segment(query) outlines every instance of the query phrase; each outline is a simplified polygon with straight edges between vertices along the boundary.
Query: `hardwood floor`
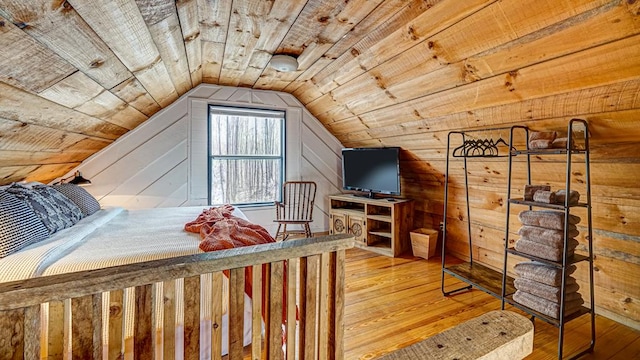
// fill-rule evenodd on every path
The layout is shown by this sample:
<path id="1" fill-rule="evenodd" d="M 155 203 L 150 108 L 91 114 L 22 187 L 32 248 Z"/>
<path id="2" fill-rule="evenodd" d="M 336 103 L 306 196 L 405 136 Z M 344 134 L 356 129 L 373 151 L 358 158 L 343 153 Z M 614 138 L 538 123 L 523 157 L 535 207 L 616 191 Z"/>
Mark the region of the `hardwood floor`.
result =
<path id="1" fill-rule="evenodd" d="M 446 298 L 441 294 L 441 266 L 439 257 L 427 260 L 406 256 L 402 258 L 389 258 L 358 249 L 347 250 L 346 273 L 345 351 L 345 359 L 373 359 L 381 355 L 412 344 L 487 311 L 500 309 L 500 301 L 489 295 L 477 290 L 462 293 Z M 640 359 L 640 332 L 598 315 L 596 321 L 596 350 L 581 359 Z M 557 359 L 557 328 L 540 321 L 535 322 L 534 352 L 526 359 Z M 564 353 L 568 355 L 587 346 L 589 337 L 589 316 L 584 316 L 567 324 L 565 328 L 565 340 Z M 447 276 L 446 284 L 453 287 L 459 281 Z"/>

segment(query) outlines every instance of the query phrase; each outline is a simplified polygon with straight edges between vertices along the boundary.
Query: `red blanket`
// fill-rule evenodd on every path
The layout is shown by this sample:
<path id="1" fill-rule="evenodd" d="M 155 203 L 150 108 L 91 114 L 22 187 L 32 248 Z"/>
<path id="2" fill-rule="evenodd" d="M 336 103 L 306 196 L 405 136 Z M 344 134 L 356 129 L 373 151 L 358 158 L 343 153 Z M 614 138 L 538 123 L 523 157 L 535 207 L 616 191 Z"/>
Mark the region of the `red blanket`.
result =
<path id="1" fill-rule="evenodd" d="M 185 224 L 185 230 L 189 232 L 199 233 L 202 239 L 199 248 L 205 252 L 209 252 L 246 246 L 275 242 L 275 239 L 262 226 L 251 223 L 244 219 L 231 215 L 234 209 L 233 206 L 227 204 L 216 208 L 205 209 L 195 220 Z M 245 268 L 245 292 L 252 299 L 252 266 Z M 263 284 L 262 289 L 262 299 L 263 319 L 266 314 L 264 314 L 266 295 L 268 284 Z M 285 323 L 286 317 L 286 294 L 283 293 L 283 324 Z M 265 279 L 266 267 L 263 265 L 262 272 Z M 284 285 L 286 290 L 286 278 L 284 278 Z M 229 276 L 228 271 L 224 271 L 225 275 Z"/>

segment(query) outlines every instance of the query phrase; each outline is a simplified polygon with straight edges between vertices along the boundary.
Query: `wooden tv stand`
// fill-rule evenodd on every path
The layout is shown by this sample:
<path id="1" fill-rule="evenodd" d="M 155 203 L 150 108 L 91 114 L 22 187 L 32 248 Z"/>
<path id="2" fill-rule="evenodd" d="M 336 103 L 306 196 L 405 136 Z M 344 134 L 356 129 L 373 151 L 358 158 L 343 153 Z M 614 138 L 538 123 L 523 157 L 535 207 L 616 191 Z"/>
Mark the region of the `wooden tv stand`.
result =
<path id="1" fill-rule="evenodd" d="M 356 246 L 368 250 L 384 255 L 395 257 L 410 249 L 410 244 L 409 233 L 413 223 L 413 201 L 408 199 L 374 199 L 347 194 L 330 195 L 330 234 L 350 233 L 356 236 Z"/>

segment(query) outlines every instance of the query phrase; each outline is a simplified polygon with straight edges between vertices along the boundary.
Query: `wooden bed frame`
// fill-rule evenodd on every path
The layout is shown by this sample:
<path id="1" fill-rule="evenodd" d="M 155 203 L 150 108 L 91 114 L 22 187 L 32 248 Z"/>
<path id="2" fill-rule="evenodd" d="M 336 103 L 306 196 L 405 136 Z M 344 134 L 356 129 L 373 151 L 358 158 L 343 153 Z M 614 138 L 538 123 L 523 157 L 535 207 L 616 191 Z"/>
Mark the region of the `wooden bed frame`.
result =
<path id="1" fill-rule="evenodd" d="M 0 284 L 0 359 L 128 359 L 175 359 L 175 348 L 184 348 L 184 359 L 200 359 L 200 302 L 201 274 L 212 274 L 212 322 L 211 339 L 213 359 L 221 359 L 222 319 L 222 271 L 229 270 L 229 359 L 243 359 L 244 350 L 242 342 L 244 309 L 245 267 L 253 267 L 252 336 L 251 359 L 343 359 L 344 268 L 345 250 L 354 246 L 354 237 L 347 235 L 333 235 L 164 259 L 95 270 L 50 276 Z M 173 321 L 165 322 L 152 312 L 157 290 L 161 285 L 163 319 L 174 319 L 176 311 L 176 279 L 184 279 L 184 343 L 177 343 Z M 122 295 L 125 288 L 135 288 L 135 318 L 133 337 L 125 339 L 123 334 Z M 264 283 L 267 289 L 264 309 L 261 289 Z M 109 296 L 108 309 L 103 309 L 103 296 Z M 283 334 L 283 310 L 287 316 L 286 329 Z M 287 300 L 287 306 L 283 309 L 283 294 Z M 262 271 L 263 264 L 267 269 L 265 278 Z M 109 336 L 101 335 L 106 327 Z M 283 335 L 288 339 L 283 347 Z M 102 324 L 105 317 L 109 324 Z M 110 315 L 102 317 L 107 310 Z"/>

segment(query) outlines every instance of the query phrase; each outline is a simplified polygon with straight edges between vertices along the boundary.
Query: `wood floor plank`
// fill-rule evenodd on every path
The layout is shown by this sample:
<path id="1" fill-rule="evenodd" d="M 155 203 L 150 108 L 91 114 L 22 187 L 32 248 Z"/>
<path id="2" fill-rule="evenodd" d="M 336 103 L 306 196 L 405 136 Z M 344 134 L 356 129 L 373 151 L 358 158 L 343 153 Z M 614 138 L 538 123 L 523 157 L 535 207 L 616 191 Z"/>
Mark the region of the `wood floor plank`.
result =
<path id="1" fill-rule="evenodd" d="M 607 359 L 636 359 L 640 358 L 640 338 L 636 338 L 632 343 L 627 344 L 621 351 L 614 354 L 609 354 Z M 597 355 L 589 356 L 584 359 L 598 359 Z"/>
<path id="2" fill-rule="evenodd" d="M 345 287 L 345 359 L 372 359 L 399 348 L 410 345 L 491 310 L 500 309 L 500 301 L 481 291 L 474 290 L 447 297 L 443 296 L 440 289 L 441 267 L 440 256 L 426 260 L 406 255 L 400 258 L 389 258 L 358 249 L 351 249 L 346 252 Z M 594 353 L 588 355 L 583 359 L 636 359 L 640 353 L 640 331 L 631 328 L 601 316 L 596 316 L 596 345 Z M 526 360 L 557 359 L 558 328 L 537 320 L 535 326 L 534 351 Z M 587 315 L 566 324 L 564 353 L 568 355 L 585 347 L 589 344 L 590 320 Z M 447 276 L 445 286 L 453 286 L 460 281 Z"/>

